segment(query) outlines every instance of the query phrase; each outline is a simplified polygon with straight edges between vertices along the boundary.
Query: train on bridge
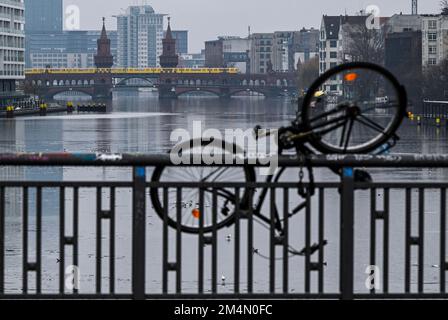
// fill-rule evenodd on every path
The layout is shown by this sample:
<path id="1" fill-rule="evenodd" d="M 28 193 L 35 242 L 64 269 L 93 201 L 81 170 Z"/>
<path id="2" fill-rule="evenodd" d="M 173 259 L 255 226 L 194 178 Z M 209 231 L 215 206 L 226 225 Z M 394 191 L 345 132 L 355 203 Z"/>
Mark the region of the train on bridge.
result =
<path id="1" fill-rule="evenodd" d="M 216 95 L 221 98 L 225 98 L 244 93 L 256 93 L 268 97 L 275 97 L 287 94 L 293 95 L 297 93 L 297 73 L 274 72 L 265 74 L 245 74 L 240 72 L 238 68 L 91 68 L 77 69 L 73 68 L 61 69 L 43 68 L 41 69 L 26 69 L 25 74 L 25 92 L 39 96 L 46 100 L 52 100 L 58 93 L 73 92 L 85 94 L 97 100 L 112 98 L 112 90 L 116 87 L 124 87 L 127 81 L 133 79 L 139 79 L 158 89 L 160 98 L 174 99 L 184 94 L 203 92 Z"/>
<path id="2" fill-rule="evenodd" d="M 28 75 L 51 74 L 99 74 L 103 74 L 107 73 L 116 74 L 188 74 L 239 74 L 239 68 L 73 68 L 53 69 L 47 68 L 45 69 L 26 69 L 24 73 Z"/>

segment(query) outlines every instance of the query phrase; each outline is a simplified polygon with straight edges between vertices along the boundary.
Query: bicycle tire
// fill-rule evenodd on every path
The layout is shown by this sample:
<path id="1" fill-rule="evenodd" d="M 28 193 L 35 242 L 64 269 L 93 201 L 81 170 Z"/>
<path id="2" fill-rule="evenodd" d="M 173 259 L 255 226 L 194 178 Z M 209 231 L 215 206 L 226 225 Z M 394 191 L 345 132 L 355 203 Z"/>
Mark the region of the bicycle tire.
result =
<path id="1" fill-rule="evenodd" d="M 337 148 L 335 148 L 324 142 L 316 135 L 311 136 L 310 143 L 316 150 L 324 154 L 362 154 L 369 153 L 377 149 L 391 139 L 400 126 L 406 114 L 407 104 L 407 97 L 406 90 L 392 73 L 386 69 L 376 64 L 365 62 L 353 62 L 337 66 L 321 75 L 308 90 L 301 107 L 301 123 L 305 131 L 312 131 L 313 129 L 310 119 L 311 109 L 311 104 L 314 98 L 315 93 L 327 80 L 344 71 L 352 69 L 361 69 L 374 71 L 385 77 L 393 86 L 397 95 L 399 105 L 393 119 L 388 127 L 386 133 L 378 136 L 367 143 L 359 146 L 342 151 Z"/>
<path id="2" fill-rule="evenodd" d="M 164 207 L 162 204 L 163 200 L 160 199 L 159 188 L 152 187 L 154 188 L 150 188 L 150 196 L 154 209 L 159 217 L 164 221 L 165 213 Z M 256 181 L 256 176 L 254 168 L 250 166 L 242 166 L 245 182 L 251 183 Z M 233 224 L 235 220 L 235 212 L 231 212 L 228 217 L 218 222 L 216 226 L 217 230 L 227 227 Z M 153 182 L 160 182 L 161 179 L 167 167 L 163 166 L 155 167 L 151 180 Z M 181 220 L 180 228 L 182 232 L 193 234 L 198 234 L 201 228 L 184 225 Z M 252 192 L 253 196 L 254 191 L 246 187 L 241 198 L 241 205 L 248 204 Z M 170 227 L 174 229 L 178 228 L 179 223 L 168 215 L 167 222 Z M 230 148 L 234 148 L 231 150 L 237 150 L 240 148 L 234 144 L 223 142 L 225 149 Z M 201 230 L 205 233 L 209 233 L 213 231 L 213 226 L 204 226 Z M 194 145 L 195 140 L 191 140 L 184 143 L 190 145 Z M 200 141 L 203 146 L 204 142 L 200 139 L 196 139 Z"/>

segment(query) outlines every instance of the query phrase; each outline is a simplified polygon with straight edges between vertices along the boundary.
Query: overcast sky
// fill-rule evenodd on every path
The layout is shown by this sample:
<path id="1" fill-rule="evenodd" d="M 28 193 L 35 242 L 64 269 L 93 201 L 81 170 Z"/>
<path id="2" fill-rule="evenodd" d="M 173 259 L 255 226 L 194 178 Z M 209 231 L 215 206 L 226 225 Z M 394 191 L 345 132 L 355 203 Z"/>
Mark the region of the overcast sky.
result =
<path id="1" fill-rule="evenodd" d="M 116 29 L 116 21 L 113 16 L 119 14 L 129 5 L 141 4 L 143 3 L 151 5 L 157 13 L 169 14 L 172 18 L 173 29 L 189 29 L 190 52 L 199 52 L 205 40 L 211 40 L 220 35 L 228 35 L 247 36 L 249 24 L 253 32 L 268 32 L 284 30 L 297 30 L 303 27 L 312 27 L 319 28 L 322 14 L 337 15 L 347 13 L 352 14 L 372 4 L 376 5 L 380 8 L 382 16 L 389 16 L 395 13 L 411 13 L 411 0 L 272 0 L 135 0 L 64 0 L 65 6 L 72 4 L 78 5 L 81 11 L 81 29 L 98 29 L 101 24 L 101 17 L 106 16 L 108 29 Z M 419 0 L 419 13 L 435 13 L 440 11 L 440 0 Z"/>

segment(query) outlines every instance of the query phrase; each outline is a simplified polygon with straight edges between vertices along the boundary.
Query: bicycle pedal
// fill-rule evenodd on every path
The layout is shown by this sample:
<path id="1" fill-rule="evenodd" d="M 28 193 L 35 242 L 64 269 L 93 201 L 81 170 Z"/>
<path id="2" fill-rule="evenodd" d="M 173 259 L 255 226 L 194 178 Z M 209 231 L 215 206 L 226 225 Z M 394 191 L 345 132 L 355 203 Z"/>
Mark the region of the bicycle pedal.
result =
<path id="1" fill-rule="evenodd" d="M 309 255 L 313 255 L 326 245 L 328 244 L 328 241 L 326 240 L 324 240 L 321 244 L 315 243 L 308 248 L 306 247 L 302 249 L 299 253 L 299 255 L 303 255 L 303 256 L 307 254 L 307 250 L 309 254 Z"/>

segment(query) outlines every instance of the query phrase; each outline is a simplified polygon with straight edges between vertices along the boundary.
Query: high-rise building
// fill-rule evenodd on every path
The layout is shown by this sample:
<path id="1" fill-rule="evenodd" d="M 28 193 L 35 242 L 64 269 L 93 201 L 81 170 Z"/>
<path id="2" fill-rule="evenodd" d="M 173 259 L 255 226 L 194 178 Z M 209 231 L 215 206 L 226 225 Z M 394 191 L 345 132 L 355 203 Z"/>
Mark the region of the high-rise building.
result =
<path id="1" fill-rule="evenodd" d="M 385 44 L 385 65 L 387 69 L 391 71 L 406 88 L 408 93 L 408 98 L 414 105 L 422 99 L 422 88 L 421 84 L 422 68 L 422 34 L 421 30 L 422 26 L 421 17 L 417 15 L 409 15 L 399 14 L 391 17 L 387 24 L 387 30 Z"/>
<path id="2" fill-rule="evenodd" d="M 438 15 L 422 15 L 422 62 L 423 66 L 427 66 L 438 65 L 442 61 L 448 58 L 448 16 L 440 14 Z"/>
<path id="3" fill-rule="evenodd" d="M 157 14 L 152 7 L 148 5 L 142 6 L 130 6 L 125 13 L 117 17 L 118 49 L 117 63 L 122 67 L 136 67 L 140 68 L 151 67 L 156 67 L 160 66 L 160 56 L 163 50 L 162 43 L 164 33 L 163 24 L 164 14 Z"/>
<path id="4" fill-rule="evenodd" d="M 290 70 L 296 70 L 299 63 L 305 63 L 314 58 L 319 56 L 319 39 L 320 33 L 318 29 L 310 28 L 311 29 L 302 28 L 299 32 L 294 32 L 293 39 L 293 45 L 292 43 L 290 62 L 291 63 Z"/>
<path id="5" fill-rule="evenodd" d="M 179 60 L 179 67 L 184 68 L 190 68 L 194 69 L 201 68 L 205 67 L 205 50 L 201 50 L 203 51 L 200 53 L 193 53 L 180 55 Z"/>
<path id="6" fill-rule="evenodd" d="M 0 0 L 0 104 L 3 105 L 8 96 L 14 93 L 16 89 L 15 85 L 16 81 L 24 79 L 24 64 L 25 38 L 24 25 L 25 21 L 23 0 Z"/>
<path id="7" fill-rule="evenodd" d="M 250 60 L 250 73 L 261 74 L 268 73 L 272 67 L 273 51 L 274 33 L 255 33 L 250 36 L 251 41 Z"/>
<path id="8" fill-rule="evenodd" d="M 245 73 L 248 71 L 249 65 L 250 39 L 233 36 L 227 36 L 225 37 L 220 37 L 216 40 L 208 41 L 205 44 L 205 63 L 206 67 L 217 68 L 225 67 L 228 68 L 238 68 L 241 73 Z"/>
<path id="9" fill-rule="evenodd" d="M 186 30 L 172 30 L 172 36 L 176 41 L 176 53 L 180 55 L 184 54 L 188 54 L 188 31 Z M 165 31 L 164 37 L 166 36 L 166 32 Z"/>
<path id="10" fill-rule="evenodd" d="M 90 31 L 66 31 L 55 33 L 43 33 L 29 34 L 26 38 L 26 68 L 45 68 L 48 66 L 52 68 L 91 68 L 95 66 L 94 58 L 97 52 L 97 41 L 101 36 L 101 31 L 94 30 Z M 111 42 L 111 55 L 117 57 L 117 31 L 108 31 L 107 35 Z"/>
<path id="11" fill-rule="evenodd" d="M 274 32 L 272 61 L 273 71 L 286 72 L 290 70 L 291 53 L 291 49 L 293 42 L 294 31 L 278 31 Z"/>
<path id="12" fill-rule="evenodd" d="M 224 67 L 223 50 L 223 44 L 222 40 L 218 39 L 218 40 L 205 41 L 205 66 L 209 68 L 220 68 Z"/>
<path id="13" fill-rule="evenodd" d="M 63 0 L 25 0 L 26 14 L 26 24 L 25 28 L 27 33 L 34 33 L 49 32 L 53 33 L 58 32 L 62 32 L 63 28 Z"/>

